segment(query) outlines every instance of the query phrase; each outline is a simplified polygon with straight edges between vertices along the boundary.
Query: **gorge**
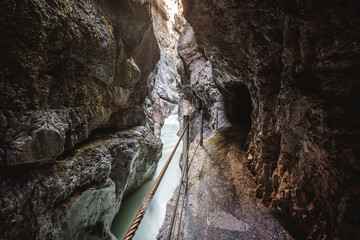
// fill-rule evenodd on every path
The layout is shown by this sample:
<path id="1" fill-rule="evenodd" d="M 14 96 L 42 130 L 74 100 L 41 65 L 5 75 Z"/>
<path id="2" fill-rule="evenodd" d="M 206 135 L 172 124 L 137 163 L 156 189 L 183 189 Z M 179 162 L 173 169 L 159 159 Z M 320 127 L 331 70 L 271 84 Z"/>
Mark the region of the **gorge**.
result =
<path id="1" fill-rule="evenodd" d="M 126 198 L 154 176 L 162 152 L 161 129 L 167 116 L 178 106 L 179 120 L 184 113 L 191 113 L 190 134 L 190 163 L 188 192 L 184 202 L 184 213 L 180 239 L 356 239 L 360 234 L 360 129 L 360 115 L 356 107 L 360 94 L 360 2 L 356 0 L 339 1 L 263 0 L 238 1 L 228 0 L 209 1 L 199 0 L 5 0 L 0 2 L 0 226 L 0 239 L 117 239 L 110 230 L 114 218 Z M 166 239 L 174 201 L 173 196 L 168 203 L 165 221 L 156 239 Z M 204 115 L 204 146 L 198 146 L 201 109 Z"/>

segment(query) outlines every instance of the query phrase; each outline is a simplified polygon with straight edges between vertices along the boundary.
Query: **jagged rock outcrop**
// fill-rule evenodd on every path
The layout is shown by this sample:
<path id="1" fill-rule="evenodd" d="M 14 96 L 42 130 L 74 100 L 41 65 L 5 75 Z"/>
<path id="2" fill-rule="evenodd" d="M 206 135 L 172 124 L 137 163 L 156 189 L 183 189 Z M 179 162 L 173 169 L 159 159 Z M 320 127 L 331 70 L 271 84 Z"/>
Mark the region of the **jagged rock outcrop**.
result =
<path id="1" fill-rule="evenodd" d="M 215 85 L 223 98 L 222 106 L 223 122 L 251 124 L 247 146 L 248 165 L 256 179 L 256 194 L 263 202 L 279 212 L 287 225 L 296 237 L 314 239 L 333 238 L 352 239 L 359 234 L 359 206 L 360 186 L 358 178 L 360 168 L 359 161 L 359 116 L 355 111 L 355 103 L 359 98 L 359 59 L 360 19 L 355 10 L 359 8 L 358 1 L 339 2 L 335 1 L 282 1 L 274 3 L 273 1 L 193 1 L 183 0 L 184 16 L 193 28 L 200 47 L 194 47 L 194 43 L 189 40 L 190 46 L 179 47 L 179 53 L 184 63 L 184 70 L 191 91 L 202 104 L 207 112 L 213 112 L 214 101 L 218 101 L 216 92 L 212 98 L 209 89 Z M 182 37 L 185 41 L 190 30 L 186 31 Z M 242 116 L 251 114 L 251 122 Z M 207 114 L 207 118 L 212 122 L 213 114 Z M 207 71 L 212 66 L 212 77 Z M 251 101 L 251 106 L 240 103 Z M 207 68 L 207 58 L 211 64 Z"/>
<path id="2" fill-rule="evenodd" d="M 197 106 L 204 109 L 205 119 L 210 122 L 205 125 L 212 129 L 215 129 L 216 121 L 216 113 L 218 116 L 219 121 L 221 125 L 225 125 L 227 120 L 224 116 L 223 112 L 224 98 L 218 88 L 215 81 L 214 82 L 212 71 L 213 71 L 212 66 L 205 56 L 202 49 L 198 45 L 194 32 L 191 26 L 187 24 L 179 40 L 178 47 L 178 53 L 182 61 L 178 65 L 178 71 L 181 77 L 181 83 L 180 81 L 181 88 L 184 93 L 186 98 L 194 98 Z M 198 128 L 198 124 L 196 127 L 193 128 Z M 196 132 L 195 130 L 190 132 Z"/>
<path id="3" fill-rule="evenodd" d="M 6 166 L 37 162 L 51 162 L 64 151 L 70 149 L 76 144 L 86 139 L 93 129 L 104 127 L 118 127 L 122 128 L 139 125 L 144 118 L 141 114 L 141 105 L 147 93 L 146 81 L 147 75 L 159 59 L 159 50 L 146 7 L 137 2 L 117 1 L 107 1 L 99 5 L 93 0 L 79 2 L 57 1 L 51 4 L 44 1 L 17 3 L 10 1 L 2 3 L 3 7 L 1 31 L 8 36 L 2 39 L 1 66 L 1 102 L 1 165 Z M 111 11 L 106 9 L 106 5 L 113 5 Z M 137 28 L 132 27 L 136 24 Z"/>
<path id="4" fill-rule="evenodd" d="M 141 186 L 144 181 L 151 179 L 156 167 L 157 161 L 161 153 L 161 142 L 146 127 L 136 127 L 126 131 L 104 134 L 94 137 L 91 142 L 74 151 L 68 156 L 51 164 L 44 165 L 36 168 L 10 169 L 3 169 L 1 181 L 2 210 L 0 216 L 2 220 L 1 229 L 1 238 L 10 239 L 112 239 L 109 231 L 112 220 L 119 208 L 124 193 Z"/>
<path id="5" fill-rule="evenodd" d="M 160 57 L 160 51 L 149 12 L 149 5 L 140 1 L 91 0 L 79 1 L 47 0 L 23 1 L 1 1 L 0 30 L 1 34 L 0 65 L 0 144 L 0 163 L 1 167 L 0 186 L 1 210 L 0 239 L 110 239 L 109 226 L 120 205 L 124 192 L 130 192 L 153 176 L 160 155 L 161 143 L 146 126 L 146 118 L 144 107 L 145 98 L 149 92 L 148 76 L 153 70 Z"/>

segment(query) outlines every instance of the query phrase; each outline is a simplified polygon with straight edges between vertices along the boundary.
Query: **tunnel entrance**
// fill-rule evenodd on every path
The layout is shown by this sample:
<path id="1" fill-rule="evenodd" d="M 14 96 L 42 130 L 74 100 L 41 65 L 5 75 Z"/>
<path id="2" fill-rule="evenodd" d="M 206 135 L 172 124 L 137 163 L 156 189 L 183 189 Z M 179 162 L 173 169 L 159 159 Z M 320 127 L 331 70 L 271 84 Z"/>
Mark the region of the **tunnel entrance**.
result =
<path id="1" fill-rule="evenodd" d="M 232 125 L 239 125 L 246 126 L 250 130 L 251 124 L 251 119 L 252 105 L 250 93 L 245 85 L 239 85 L 233 87 L 229 89 L 225 97 L 225 113 L 227 118 Z"/>
<path id="2" fill-rule="evenodd" d="M 232 130 L 237 137 L 237 141 L 240 141 L 240 147 L 246 151 L 248 147 L 248 135 L 251 127 L 252 121 L 251 123 L 252 103 L 250 93 L 245 85 L 241 84 L 227 89 L 226 91 L 223 91 L 225 116 L 232 126 Z"/>

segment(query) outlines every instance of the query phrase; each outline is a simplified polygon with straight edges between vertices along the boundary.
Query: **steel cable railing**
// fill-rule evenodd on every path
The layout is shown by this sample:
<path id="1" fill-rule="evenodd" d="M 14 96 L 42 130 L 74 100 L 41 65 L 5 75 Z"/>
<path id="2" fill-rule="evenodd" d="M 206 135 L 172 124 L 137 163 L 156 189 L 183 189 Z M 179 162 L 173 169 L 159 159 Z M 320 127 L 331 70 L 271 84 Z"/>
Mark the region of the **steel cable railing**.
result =
<path id="1" fill-rule="evenodd" d="M 152 199 L 161 181 L 167 169 L 167 168 L 171 161 L 175 153 L 177 148 L 183 137 L 185 133 L 189 127 L 189 122 L 191 121 L 187 121 L 187 123 L 178 141 L 168 159 L 159 175 L 156 180 L 152 188 L 146 198 L 144 202 L 138 212 L 136 216 L 126 234 L 124 238 L 124 240 L 129 240 L 133 238 L 137 229 L 138 229 L 139 225 L 141 222 Z"/>
<path id="2" fill-rule="evenodd" d="M 183 213 L 185 200 L 186 194 L 187 193 L 188 181 L 189 180 L 188 177 L 186 179 L 184 191 L 182 200 L 182 204 L 180 208 L 180 213 L 178 226 L 177 233 L 177 238 L 175 239 L 179 240 L 180 236 L 180 232 L 182 220 Z M 187 164 L 188 170 L 187 174 L 189 171 L 190 165 L 189 165 L 192 161 L 194 157 L 196 152 L 199 145 L 201 145 L 203 144 L 199 142 L 196 147 L 190 160 Z"/>
<path id="3" fill-rule="evenodd" d="M 177 232 L 177 239 L 179 239 L 181 226 L 181 221 L 183 213 L 183 210 L 185 198 L 187 191 L 188 179 L 189 163 L 188 158 L 189 154 L 188 149 L 188 145 L 186 148 L 186 154 L 184 159 L 183 157 L 183 170 L 178 189 L 178 191 L 170 223 L 170 227 L 168 233 L 167 240 L 170 240 L 173 233 L 173 229 L 174 229 L 176 234 L 176 231 L 175 220 L 178 206 L 182 187 L 183 183 L 184 185 L 184 189 L 181 207 L 180 210 L 180 214 L 178 227 Z M 198 131 L 195 135 L 195 138 L 200 131 L 200 139 L 194 151 L 190 161 L 192 160 L 194 156 L 199 145 L 201 145 L 202 147 L 203 141 L 203 111 L 201 110 L 200 128 Z M 190 118 L 192 119 L 195 117 L 193 116 Z M 184 122 L 185 120 L 187 118 L 184 118 Z M 184 183 L 184 179 L 185 177 L 185 181 Z"/>
<path id="4" fill-rule="evenodd" d="M 166 239 L 170 240 L 173 233 L 173 229 L 175 224 L 175 218 L 177 210 L 180 197 L 181 190 L 183 183 L 183 178 L 185 177 L 186 178 L 184 186 L 184 189 L 181 207 L 180 206 L 180 211 L 179 222 L 177 232 L 177 240 L 179 239 L 180 234 L 181 224 L 186 193 L 187 193 L 188 180 L 188 176 L 183 176 L 185 175 L 184 173 L 186 172 L 186 175 L 188 175 L 190 165 L 189 164 L 193 159 L 197 150 L 198 146 L 201 145 L 202 147 L 202 135 L 203 133 L 202 128 L 203 124 L 202 113 L 201 111 L 201 126 L 199 130 L 195 135 L 196 136 L 200 131 L 200 140 L 195 149 L 189 163 L 188 158 L 189 154 L 187 151 L 186 160 L 186 164 L 184 164 L 186 167 L 185 171 L 183 169 L 183 173 L 180 182 L 178 191 L 172 216 L 170 224 L 170 228 L 168 234 L 168 238 Z"/>

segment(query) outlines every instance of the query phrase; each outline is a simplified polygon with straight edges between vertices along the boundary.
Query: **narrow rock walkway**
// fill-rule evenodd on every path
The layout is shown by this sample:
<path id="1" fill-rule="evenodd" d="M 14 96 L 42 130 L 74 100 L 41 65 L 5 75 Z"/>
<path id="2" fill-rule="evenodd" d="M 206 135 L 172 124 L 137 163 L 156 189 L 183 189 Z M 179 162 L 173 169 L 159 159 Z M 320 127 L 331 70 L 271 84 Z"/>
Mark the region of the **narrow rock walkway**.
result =
<path id="1" fill-rule="evenodd" d="M 182 222 L 180 239 L 276 239 L 292 239 L 276 218 L 271 214 L 269 209 L 262 204 L 255 196 L 254 190 L 255 186 L 253 178 L 246 166 L 245 152 L 239 148 L 242 144 L 243 140 L 246 136 L 246 130 L 228 126 L 206 140 L 203 147 L 197 146 L 197 142 L 193 142 L 190 148 L 190 157 L 194 154 L 190 164 L 188 192 L 185 201 L 184 215 Z M 169 221 L 173 208 L 173 201 L 168 204 L 167 215 L 163 227 L 158 235 L 158 239 L 166 239 L 169 227 Z"/>

